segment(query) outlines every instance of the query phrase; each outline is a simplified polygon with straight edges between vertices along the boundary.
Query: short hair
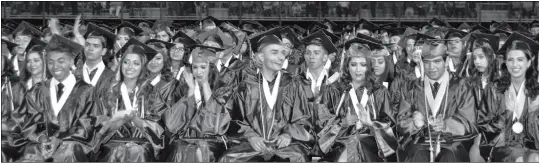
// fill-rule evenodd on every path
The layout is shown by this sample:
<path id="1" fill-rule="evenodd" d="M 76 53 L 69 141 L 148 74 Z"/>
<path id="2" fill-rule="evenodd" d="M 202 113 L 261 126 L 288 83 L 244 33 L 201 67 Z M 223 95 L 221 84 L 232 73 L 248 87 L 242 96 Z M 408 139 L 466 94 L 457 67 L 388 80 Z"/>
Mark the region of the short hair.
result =
<path id="1" fill-rule="evenodd" d="M 48 54 L 52 52 L 64 53 L 68 56 L 74 59 L 75 58 L 73 54 L 74 54 L 74 53 L 73 49 L 66 45 L 59 44 L 61 45 L 53 46 L 47 46 L 45 49 L 47 53 Z"/>
<path id="2" fill-rule="evenodd" d="M 107 44 L 106 46 L 107 41 L 105 37 L 102 34 L 93 32 L 94 33 L 89 34 L 87 38 L 87 40 L 93 38 L 93 39 L 97 39 L 101 41 L 102 48 L 107 48 Z"/>

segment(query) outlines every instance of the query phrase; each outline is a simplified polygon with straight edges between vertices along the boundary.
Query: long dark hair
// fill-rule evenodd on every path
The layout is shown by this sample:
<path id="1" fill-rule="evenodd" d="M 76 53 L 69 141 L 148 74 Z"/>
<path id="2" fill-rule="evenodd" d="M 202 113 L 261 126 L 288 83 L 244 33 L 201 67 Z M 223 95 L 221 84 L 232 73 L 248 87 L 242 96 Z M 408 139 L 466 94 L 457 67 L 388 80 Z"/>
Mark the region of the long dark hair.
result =
<path id="1" fill-rule="evenodd" d="M 528 97 L 535 98 L 538 94 L 539 96 L 539 84 L 537 81 L 538 74 L 534 69 L 533 67 L 529 67 L 526 71 L 525 76 L 525 87 L 528 91 Z M 511 84 L 511 76 L 508 70 L 507 71 L 507 66 L 505 62 L 501 67 L 501 74 L 502 74 L 500 78 L 495 80 L 496 85 L 499 92 L 501 93 L 505 93 L 509 88 Z M 524 52 L 528 61 L 532 61 L 531 54 L 530 52 L 525 50 Z M 507 58 L 507 54 L 512 50 L 508 50 L 506 53 L 504 60 L 508 59 Z"/>
<path id="2" fill-rule="evenodd" d="M 488 81 L 494 81 L 496 76 L 495 74 L 500 63 L 497 62 L 495 53 L 491 47 L 490 45 L 486 44 L 485 45 L 481 45 L 472 49 L 472 52 L 477 49 L 481 49 L 485 56 L 486 56 L 488 64 L 487 70 L 483 73 L 479 72 L 475 66 L 474 62 L 468 62 L 470 69 L 470 73 L 471 77 L 476 78 L 481 78 L 481 75 L 485 74 L 487 77 Z M 473 55 L 472 58 L 473 60 Z"/>
<path id="3" fill-rule="evenodd" d="M 174 76 L 171 69 L 172 62 L 168 54 L 168 50 L 164 49 L 156 49 L 156 51 L 160 54 L 162 54 L 163 58 L 163 65 L 164 65 L 161 71 L 162 78 L 166 81 L 171 81 Z M 150 62 L 149 60 L 148 62 Z"/>
<path id="4" fill-rule="evenodd" d="M 373 70 L 372 61 L 366 57 L 365 57 L 367 65 L 367 68 L 365 74 L 365 82 L 364 86 L 370 91 L 367 93 L 371 94 L 380 88 L 380 84 L 376 83 L 376 79 L 374 76 Z M 354 56 L 350 57 L 346 57 L 344 61 L 343 71 L 342 82 L 345 83 L 351 83 L 352 81 L 352 77 L 349 69 L 349 65 L 352 59 L 353 58 L 360 57 L 364 57 L 362 56 Z"/>
<path id="5" fill-rule="evenodd" d="M 213 91 L 216 86 L 217 86 L 219 82 L 218 78 L 219 74 L 219 72 L 216 66 L 210 62 L 208 62 L 208 72 L 209 70 L 208 77 L 208 82 L 210 83 L 210 87 Z M 192 74 L 193 72 L 192 65 L 195 63 L 191 64 L 190 64 L 187 70 L 188 72 Z"/>
<path id="6" fill-rule="evenodd" d="M 52 76 L 48 70 L 47 71 L 46 62 L 45 64 L 46 60 L 44 57 L 44 52 L 42 51 L 46 48 L 40 45 L 35 45 L 37 46 L 33 46 L 27 53 L 25 57 L 27 59 L 29 55 L 29 54 L 36 53 L 37 53 L 42 61 L 43 67 L 43 69 L 45 76 L 42 77 L 45 79 L 47 79 L 51 77 Z M 28 62 L 25 62 L 25 66 L 22 68 L 25 70 L 21 71 L 20 77 L 22 80 L 23 81 L 28 81 L 31 77 L 32 76 L 28 70 Z"/>
<path id="7" fill-rule="evenodd" d="M 14 70 L 14 66 L 11 61 L 7 56 L 3 55 L 1 55 L 3 63 L 4 64 L 2 68 L 1 77 L 2 84 L 3 84 L 8 81 L 12 82 L 13 83 L 17 81 L 18 79 L 17 74 L 16 76 L 16 71 Z"/>
<path id="8" fill-rule="evenodd" d="M 129 54 L 134 54 L 138 55 L 141 59 L 142 69 L 141 67 L 141 72 L 137 80 L 137 85 L 142 85 L 146 80 L 146 79 L 149 75 L 149 73 L 146 67 L 148 63 L 148 61 L 144 54 L 136 53 L 138 52 L 133 52 L 131 49 L 135 48 L 133 47 L 139 45 L 131 45 L 121 58 L 117 72 L 119 76 L 117 76 L 117 81 L 118 79 L 119 83 L 123 82 L 124 78 L 122 72 L 123 67 L 123 63 L 128 53 Z M 141 48 L 143 47 L 138 47 Z"/>

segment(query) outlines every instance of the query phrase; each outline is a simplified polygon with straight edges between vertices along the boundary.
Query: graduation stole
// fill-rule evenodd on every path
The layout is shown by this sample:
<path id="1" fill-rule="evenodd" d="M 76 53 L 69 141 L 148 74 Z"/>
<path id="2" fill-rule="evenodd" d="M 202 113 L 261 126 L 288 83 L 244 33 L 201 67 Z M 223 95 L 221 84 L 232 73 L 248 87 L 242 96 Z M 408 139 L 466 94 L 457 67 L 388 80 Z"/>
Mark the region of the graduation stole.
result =
<path id="1" fill-rule="evenodd" d="M 277 76 L 275 79 L 276 81 L 273 87 L 273 89 L 270 93 L 270 90 L 268 82 L 264 76 L 262 74 L 263 80 L 263 84 L 262 82 L 264 94 L 266 101 L 272 111 L 277 100 L 279 87 L 280 87 L 280 79 L 282 74 L 279 70 Z"/>
<path id="2" fill-rule="evenodd" d="M 185 69 L 185 67 L 183 66 L 179 69 L 178 73 L 177 73 L 175 78 L 177 78 L 175 79 L 179 81 L 181 76 L 181 75 Z"/>
<path id="3" fill-rule="evenodd" d="M 519 120 L 523 112 L 526 100 L 525 89 L 525 82 L 522 82 L 521 86 L 519 88 L 518 95 L 513 84 L 512 83 L 510 87 L 506 93 L 506 107 L 513 112 L 513 116 L 512 120 Z"/>
<path id="4" fill-rule="evenodd" d="M 137 96 L 136 98 L 138 91 L 138 85 L 135 89 L 135 97 L 133 99 L 133 103 L 129 98 L 129 96 L 127 88 L 125 84 L 125 83 L 122 82 L 120 90 L 122 98 L 123 103 L 127 111 L 128 110 L 137 110 L 134 108 L 137 108 Z M 140 113 L 143 114 L 145 113 Z"/>
<path id="5" fill-rule="evenodd" d="M 105 66 L 103 62 L 100 62 L 97 66 L 97 70 L 93 78 L 91 79 L 90 80 L 89 73 L 90 73 L 86 64 L 83 66 L 86 68 L 83 68 L 83 78 L 85 82 L 91 84 L 92 86 L 96 86 L 97 82 L 101 75 L 104 71 L 105 70 Z"/>
<path id="6" fill-rule="evenodd" d="M 358 118 L 361 118 L 359 114 L 360 113 L 359 110 L 360 109 L 364 110 L 367 114 L 370 113 L 366 110 L 368 109 L 367 104 L 368 100 L 373 97 L 369 96 L 368 96 L 367 92 L 368 92 L 366 88 L 364 89 L 361 97 L 361 101 L 358 101 L 356 92 L 352 84 L 351 83 L 352 87 L 349 92 L 349 95 L 352 101 L 353 106 Z M 372 119 L 376 119 L 377 115 L 371 99 L 371 106 L 373 114 L 373 117 L 371 117 Z M 370 121 L 370 119 L 367 120 Z M 370 117 L 370 115 L 368 116 Z"/>
<path id="7" fill-rule="evenodd" d="M 216 66 L 219 72 L 223 71 L 222 70 L 222 67 L 220 66 L 228 67 L 230 62 L 234 56 L 230 56 L 230 58 L 224 63 L 220 61 L 222 60 L 218 59 L 216 60 L 219 60 L 215 63 L 217 64 Z"/>
<path id="8" fill-rule="evenodd" d="M 315 80 L 313 76 L 311 74 L 309 69 L 308 67 L 306 74 L 306 78 L 311 80 L 312 81 L 311 85 L 311 89 L 313 93 L 317 94 L 317 93 L 320 89 L 323 82 L 324 78 L 328 76 L 328 71 L 325 67 L 322 71 L 322 72 L 318 78 L 318 79 Z"/>
<path id="9" fill-rule="evenodd" d="M 450 67 L 448 67 L 450 72 L 456 72 L 456 69 L 451 58 L 449 58 L 448 62 L 448 66 Z"/>
<path id="10" fill-rule="evenodd" d="M 289 63 L 288 59 L 285 59 L 284 63 L 283 64 L 282 69 L 287 69 L 288 65 L 288 61 Z"/>
<path id="11" fill-rule="evenodd" d="M 448 87 L 450 78 L 449 77 L 449 72 L 445 71 L 443 77 L 442 75 L 442 80 L 438 89 L 438 91 L 436 97 L 433 97 L 434 95 L 432 91 L 431 84 L 431 79 L 427 78 L 424 81 L 424 88 L 425 92 L 426 104 L 428 104 L 429 105 L 424 107 L 430 107 L 433 117 L 435 117 L 440 109 L 442 101 L 444 98 L 447 92 Z"/>
<path id="12" fill-rule="evenodd" d="M 153 86 L 155 86 L 161 79 L 161 74 L 158 74 L 151 82 L 150 84 Z"/>
<path id="13" fill-rule="evenodd" d="M 59 102 L 57 98 L 56 85 L 57 84 L 59 83 L 55 80 L 57 79 L 53 79 L 52 81 L 51 79 L 49 90 L 51 101 L 52 107 L 55 114 L 57 116 L 62 108 L 66 102 L 68 98 L 74 87 L 74 85 L 65 84 L 65 88 L 64 86 L 65 91 L 61 96 L 59 100 Z M 64 79 L 67 80 L 69 79 Z M 55 81 L 57 82 L 52 82 Z"/>
<path id="14" fill-rule="evenodd" d="M 198 109 L 202 103 L 202 96 L 200 91 L 200 87 L 197 81 L 195 81 L 194 94 L 194 96 L 196 103 Z"/>
<path id="15" fill-rule="evenodd" d="M 422 79 L 424 75 L 424 71 L 422 70 L 424 70 L 424 66 L 422 62 L 420 62 L 419 65 L 419 67 L 415 66 L 417 67 L 414 67 L 414 71 L 416 76 L 416 78 L 420 78 Z"/>

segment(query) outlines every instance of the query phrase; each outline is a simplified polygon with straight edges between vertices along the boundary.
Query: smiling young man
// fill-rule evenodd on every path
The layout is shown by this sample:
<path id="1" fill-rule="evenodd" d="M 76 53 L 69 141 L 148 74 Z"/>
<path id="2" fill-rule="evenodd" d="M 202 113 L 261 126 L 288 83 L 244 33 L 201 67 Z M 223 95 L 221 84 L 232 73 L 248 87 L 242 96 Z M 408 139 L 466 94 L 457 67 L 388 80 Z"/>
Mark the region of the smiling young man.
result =
<path id="1" fill-rule="evenodd" d="M 238 106 L 237 111 L 241 114 L 241 118 L 233 117 L 232 120 L 237 122 L 241 129 L 239 132 L 241 135 L 241 143 L 229 148 L 220 161 L 225 162 L 268 161 L 274 160 L 281 161 L 302 162 L 306 161 L 307 151 L 306 147 L 304 143 L 314 140 L 309 129 L 312 128 L 307 115 L 305 111 L 310 110 L 306 96 L 308 94 L 302 85 L 301 81 L 286 72 L 281 70 L 287 54 L 286 49 L 282 42 L 281 35 L 278 27 L 264 33 L 254 36 L 250 39 L 253 50 L 261 64 L 253 73 L 248 73 L 237 75 L 239 77 L 244 77 L 244 79 L 226 88 L 234 92 L 227 107 L 234 106 Z M 233 111 L 232 108 L 226 108 Z"/>
<path id="2" fill-rule="evenodd" d="M 400 144 L 404 147 L 400 154 L 401 160 L 414 162 L 421 161 L 469 161 L 469 155 L 465 146 L 463 146 L 462 141 L 467 140 L 469 136 L 478 134 L 474 126 L 476 121 L 476 114 L 472 89 L 466 84 L 464 80 L 458 78 L 448 72 L 445 66 L 447 59 L 446 46 L 442 44 L 435 44 L 429 43 L 423 47 L 422 54 L 422 61 L 424 65 L 425 79 L 416 79 L 406 84 L 406 91 L 402 92 L 404 99 L 400 101 L 400 105 L 397 123 L 397 127 L 398 135 L 402 135 Z M 429 158 L 431 152 L 428 148 L 432 148 L 433 157 Z M 417 139 L 419 143 L 414 143 Z"/>
<path id="3" fill-rule="evenodd" d="M 52 159 L 54 162 L 61 161 L 90 161 L 85 157 L 91 149 L 93 149 L 90 142 L 93 136 L 93 124 L 91 116 L 95 116 L 93 110 L 94 95 L 92 86 L 81 80 L 79 80 L 72 74 L 71 69 L 74 63 L 74 59 L 82 50 L 82 46 L 63 37 L 55 34 L 46 47 L 47 54 L 46 61 L 47 67 L 53 78 L 38 84 L 28 91 L 25 97 L 23 106 L 14 112 L 14 116 L 22 128 L 23 134 L 19 141 L 26 142 L 26 146 L 23 157 L 18 161 L 43 161 Z"/>

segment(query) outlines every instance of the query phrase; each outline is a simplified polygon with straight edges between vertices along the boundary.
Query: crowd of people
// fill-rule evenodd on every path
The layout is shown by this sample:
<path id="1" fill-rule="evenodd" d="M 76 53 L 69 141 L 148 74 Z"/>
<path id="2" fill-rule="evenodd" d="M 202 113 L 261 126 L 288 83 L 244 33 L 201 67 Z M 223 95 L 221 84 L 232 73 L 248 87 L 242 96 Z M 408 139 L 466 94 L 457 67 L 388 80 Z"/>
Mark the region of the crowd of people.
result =
<path id="1" fill-rule="evenodd" d="M 42 11 L 46 13 L 55 15 L 63 13 L 69 13 L 75 15 L 85 12 L 94 15 L 109 15 L 113 17 L 119 17 L 119 13 L 123 12 L 127 13 L 131 16 L 145 16 L 144 8 L 165 8 L 161 12 L 167 16 L 192 16 L 198 14 L 197 11 L 203 14 L 208 13 L 208 8 L 228 8 L 228 16 L 239 16 L 240 14 L 244 17 L 278 17 L 279 13 L 284 17 L 331 17 L 354 17 L 358 16 L 363 17 L 369 16 L 375 18 L 392 18 L 401 17 L 408 18 L 425 17 L 434 15 L 452 18 L 475 18 L 479 16 L 480 8 L 480 4 L 488 4 L 488 2 L 461 1 L 453 2 L 434 1 L 416 2 L 412 1 L 404 2 L 378 2 L 374 1 L 370 2 L 350 1 L 316 1 L 312 2 L 302 1 L 295 2 L 289 1 L 278 2 L 278 1 L 265 2 L 259 1 L 248 1 L 240 2 L 236 1 L 226 2 L 188 2 L 173 1 L 165 2 L 144 2 L 128 1 L 124 2 L 116 1 L 86 2 L 31 2 L 2 2 L 6 5 L 11 7 L 11 14 L 16 15 L 24 13 L 39 15 Z M 513 2 L 498 2 L 507 6 L 505 9 L 508 18 L 516 18 L 520 17 L 530 19 L 539 15 L 539 2 L 525 2 L 515 1 Z M 368 12 L 362 13 L 363 10 L 368 10 Z"/>
<path id="2" fill-rule="evenodd" d="M 397 23 L 377 24 L 365 19 L 340 25 L 328 19 L 314 22 L 308 27 L 297 25 L 265 27 L 256 21 L 244 21 L 238 26 L 209 16 L 194 23 L 181 25 L 171 20 L 124 22 L 114 27 L 92 20 L 82 22 L 79 14 L 73 24 L 66 24 L 52 17 L 45 26 L 2 19 L 1 84 L 2 162 L 51 161 L 64 162 L 218 162 L 284 161 L 297 162 L 323 161 L 336 162 L 484 162 L 488 161 L 521 162 L 539 162 L 539 20 L 513 27 L 506 22 L 493 21 L 489 27 L 464 23 L 458 27 L 452 27 L 442 19 L 434 18 L 417 27 L 401 27 Z"/>

